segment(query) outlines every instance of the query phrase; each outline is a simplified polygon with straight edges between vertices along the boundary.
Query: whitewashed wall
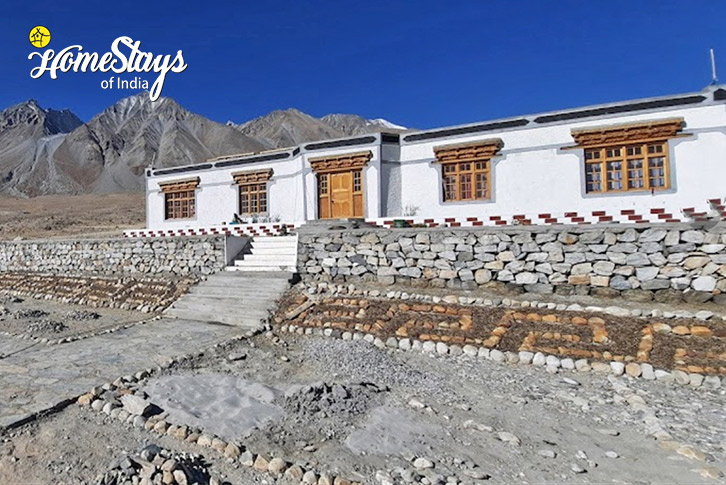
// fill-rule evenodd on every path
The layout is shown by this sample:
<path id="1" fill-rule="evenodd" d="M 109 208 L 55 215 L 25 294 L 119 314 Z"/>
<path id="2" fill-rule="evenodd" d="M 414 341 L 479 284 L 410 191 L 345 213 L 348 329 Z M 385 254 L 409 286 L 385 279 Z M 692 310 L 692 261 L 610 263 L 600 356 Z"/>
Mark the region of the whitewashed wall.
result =
<path id="1" fill-rule="evenodd" d="M 302 169 L 302 157 L 298 156 L 291 159 L 252 163 L 231 167 L 165 175 L 147 178 L 147 227 L 151 229 L 175 229 L 214 225 L 231 222 L 234 213 L 239 213 L 238 186 L 234 183 L 232 172 L 273 168 L 273 174 L 268 184 L 268 216 L 278 217 L 285 222 L 305 221 L 303 202 Z M 164 220 L 164 196 L 158 184 L 197 176 L 201 179 L 196 194 L 196 217 L 189 219 Z"/>
<path id="2" fill-rule="evenodd" d="M 681 208 L 695 207 L 697 211 L 706 209 L 706 199 L 726 198 L 726 104 L 709 102 L 698 105 L 643 111 L 634 114 L 602 116 L 584 121 L 556 122 L 541 125 L 533 123 L 520 129 L 493 131 L 475 135 L 455 136 L 417 142 L 406 142 L 402 135 L 400 144 L 382 143 L 379 135 L 369 144 L 310 151 L 301 146 L 301 154 L 286 160 L 249 163 L 229 168 L 203 170 L 147 178 L 147 228 L 156 230 L 189 228 L 227 223 L 238 210 L 238 189 L 231 174 L 238 171 L 272 168 L 274 172 L 268 188 L 268 214 L 290 224 L 316 219 L 318 212 L 317 180 L 308 159 L 370 150 L 373 156 L 363 171 L 365 194 L 365 218 L 370 219 L 410 216 L 406 209 L 417 208 L 416 216 L 432 218 L 508 216 L 526 214 L 605 211 L 612 214 L 628 209 L 641 210 L 663 208 L 679 217 Z M 681 116 L 685 121 L 684 133 L 690 135 L 669 140 L 670 188 L 664 191 L 605 194 L 586 194 L 585 189 L 583 150 L 561 150 L 574 144 L 572 130 L 628 123 L 653 121 Z M 435 162 L 434 147 L 479 141 L 499 137 L 504 141 L 503 149 L 492 161 L 492 199 L 485 201 L 443 203 L 440 165 Z M 164 198 L 158 183 L 193 177 L 200 176 L 196 218 L 187 220 L 164 221 Z"/>
<path id="3" fill-rule="evenodd" d="M 560 213 L 574 211 L 619 211 L 623 209 L 670 207 L 705 207 L 706 198 L 726 197 L 726 106 L 721 104 L 683 109 L 661 110 L 626 116 L 615 116 L 574 123 L 540 126 L 516 130 L 401 144 L 402 207 L 409 205 L 419 207 L 418 215 L 428 217 L 447 217 L 505 215 L 528 213 Z M 561 150 L 561 147 L 573 145 L 572 130 L 606 125 L 659 120 L 682 116 L 685 120 L 684 132 L 694 136 L 669 140 L 671 188 L 665 191 L 609 194 L 585 194 L 583 150 Z M 502 138 L 504 146 L 499 155 L 492 160 L 492 200 L 455 203 L 443 202 L 440 165 L 435 162 L 434 147 L 458 143 L 474 142 L 492 138 Z"/>

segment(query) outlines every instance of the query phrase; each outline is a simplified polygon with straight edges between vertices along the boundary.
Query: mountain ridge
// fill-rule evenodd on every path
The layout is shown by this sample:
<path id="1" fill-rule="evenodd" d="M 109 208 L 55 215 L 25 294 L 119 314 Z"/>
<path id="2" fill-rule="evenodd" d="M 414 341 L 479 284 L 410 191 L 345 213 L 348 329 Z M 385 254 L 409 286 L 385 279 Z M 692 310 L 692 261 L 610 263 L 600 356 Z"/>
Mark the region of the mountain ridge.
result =
<path id="1" fill-rule="evenodd" d="M 12 106 L 0 112 L 0 194 L 24 197 L 43 195 L 133 192 L 144 191 L 144 169 L 150 165 L 161 168 L 200 163 L 211 158 L 239 153 L 255 152 L 316 141 L 378 131 L 402 130 L 406 129 L 382 119 L 368 120 L 359 116 L 334 114 L 316 118 L 293 108 L 278 110 L 238 125 L 233 123 L 221 124 L 188 110 L 171 98 L 163 97 L 151 102 L 147 93 L 142 92 L 122 99 L 103 110 L 84 123 L 69 109 L 43 109 L 34 98 Z"/>

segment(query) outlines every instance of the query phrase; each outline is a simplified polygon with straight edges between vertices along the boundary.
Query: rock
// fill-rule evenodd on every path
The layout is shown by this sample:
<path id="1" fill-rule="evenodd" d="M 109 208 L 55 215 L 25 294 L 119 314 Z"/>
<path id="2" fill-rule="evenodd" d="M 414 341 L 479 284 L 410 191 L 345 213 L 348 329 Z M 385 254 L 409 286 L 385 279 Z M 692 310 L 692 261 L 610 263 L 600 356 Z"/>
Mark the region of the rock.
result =
<path id="1" fill-rule="evenodd" d="M 641 375 L 644 379 L 649 380 L 654 380 L 656 379 L 655 375 L 654 370 L 651 364 L 646 363 L 642 363 L 641 365 L 640 363 L 641 371 Z"/>
<path id="2" fill-rule="evenodd" d="M 505 360 L 505 356 L 503 352 L 497 349 L 491 349 L 490 352 L 490 359 L 497 362 L 504 362 Z"/>
<path id="3" fill-rule="evenodd" d="M 225 449 L 224 450 L 224 455 L 229 458 L 237 458 L 240 456 L 241 452 L 240 448 L 235 444 L 233 443 L 228 443 Z"/>
<path id="4" fill-rule="evenodd" d="M 571 467 L 571 471 L 572 471 L 577 474 L 582 474 L 587 472 L 587 470 L 576 464 L 573 464 Z"/>
<path id="5" fill-rule="evenodd" d="M 188 485 L 188 480 L 186 475 L 184 471 L 182 470 L 175 470 L 174 472 L 173 470 L 173 475 L 174 479 L 178 485 Z"/>
<path id="6" fill-rule="evenodd" d="M 82 395 L 78 398 L 77 402 L 79 406 L 86 406 L 90 405 L 94 398 L 94 395 L 91 393 L 87 393 Z"/>
<path id="7" fill-rule="evenodd" d="M 100 412 L 103 408 L 106 403 L 103 400 L 99 399 L 95 399 L 91 404 L 91 408 L 95 411 Z"/>
<path id="8" fill-rule="evenodd" d="M 247 354 L 243 352 L 239 352 L 235 353 L 232 353 L 227 356 L 227 360 L 231 362 L 233 362 L 243 360 L 247 358 Z"/>
<path id="9" fill-rule="evenodd" d="M 617 362 L 613 361 L 615 362 L 610 362 L 610 365 L 611 371 L 614 375 L 619 376 L 623 374 L 625 369 L 625 365 L 621 362 Z"/>
<path id="10" fill-rule="evenodd" d="M 536 366 L 541 366 L 545 365 L 546 362 L 546 358 L 544 354 L 540 352 L 536 352 L 531 363 Z"/>
<path id="11" fill-rule="evenodd" d="M 434 463 L 430 460 L 427 459 L 423 457 L 419 457 L 414 460 L 413 465 L 415 468 L 420 469 L 425 469 L 432 468 L 434 467 Z"/>
<path id="12" fill-rule="evenodd" d="M 707 292 L 711 292 L 715 289 L 716 285 L 716 279 L 711 276 L 701 276 L 693 280 L 691 284 L 692 288 L 697 291 Z"/>
<path id="13" fill-rule="evenodd" d="M 153 406 L 145 399 L 139 396 L 132 394 L 126 394 L 121 396 L 120 400 L 123 407 L 129 414 L 136 416 L 143 416 L 147 417 Z"/>
<path id="14" fill-rule="evenodd" d="M 286 470 L 285 470 L 284 474 L 285 478 L 286 478 L 294 482 L 301 482 L 304 475 L 304 470 L 298 465 L 293 465 Z"/>
<path id="15" fill-rule="evenodd" d="M 287 467 L 287 463 L 282 458 L 277 457 L 270 460 L 268 465 L 267 470 L 274 475 L 279 475 L 283 473 Z"/>
<path id="16" fill-rule="evenodd" d="M 497 433 L 497 435 L 498 439 L 504 442 L 514 445 L 519 446 L 520 444 L 520 440 L 518 437 L 511 433 L 505 431 L 501 431 Z"/>
<path id="17" fill-rule="evenodd" d="M 538 455 L 539 455 L 545 458 L 553 459 L 557 456 L 556 452 L 547 449 L 543 449 L 538 451 Z"/>
<path id="18" fill-rule="evenodd" d="M 261 455 L 257 455 L 253 465 L 253 468 L 258 471 L 265 472 L 268 470 L 269 462 L 265 457 Z"/>
<path id="19" fill-rule="evenodd" d="M 613 451 L 606 451 L 605 454 L 605 456 L 612 459 L 616 459 L 619 458 L 619 454 L 617 452 Z"/>
<path id="20" fill-rule="evenodd" d="M 630 376 L 633 377 L 638 377 L 640 376 L 642 372 L 641 367 L 640 365 L 634 362 L 629 362 L 625 367 L 625 373 Z"/>
<path id="21" fill-rule="evenodd" d="M 614 429 L 608 428 L 599 428 L 601 429 L 597 429 L 597 432 L 604 435 L 613 436 L 619 436 L 620 432 Z"/>
<path id="22" fill-rule="evenodd" d="M 239 461 L 243 466 L 252 467 L 254 464 L 254 455 L 248 450 L 246 450 L 240 454 Z"/>
<path id="23" fill-rule="evenodd" d="M 306 485 L 317 485 L 318 482 L 318 478 L 315 472 L 311 470 L 305 472 L 302 479 L 302 483 Z"/>

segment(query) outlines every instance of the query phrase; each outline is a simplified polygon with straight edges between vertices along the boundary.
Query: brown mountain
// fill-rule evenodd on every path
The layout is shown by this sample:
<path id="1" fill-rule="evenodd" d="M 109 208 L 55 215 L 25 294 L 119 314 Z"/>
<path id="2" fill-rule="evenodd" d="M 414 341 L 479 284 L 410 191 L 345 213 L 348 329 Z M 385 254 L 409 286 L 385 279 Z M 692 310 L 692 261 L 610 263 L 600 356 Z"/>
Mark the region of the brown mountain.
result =
<path id="1" fill-rule="evenodd" d="M 294 109 L 273 112 L 238 126 L 231 123 L 223 125 L 186 110 L 170 98 L 161 98 L 153 103 L 146 92 L 120 100 L 85 124 L 68 110 L 59 111 L 42 109 L 33 99 L 0 112 L 0 192 L 16 196 L 32 196 L 55 194 L 106 193 L 143 191 L 143 170 L 152 164 L 157 168 L 199 163 L 216 156 L 259 151 L 313 141 L 342 137 L 385 130 L 394 131 L 403 129 L 384 120 L 367 120 L 355 115 L 328 115 L 322 118 L 316 118 Z"/>
<path id="2" fill-rule="evenodd" d="M 29 100 L 0 112 L 0 192 L 16 195 L 39 195 L 45 193 L 65 192 L 71 188 L 58 173 L 51 157 L 55 149 L 63 140 L 64 134 L 82 125 L 81 120 L 68 110 L 59 111 L 42 109 L 35 100 Z"/>
<path id="3" fill-rule="evenodd" d="M 265 144 L 270 148 L 281 148 L 308 142 L 385 131 L 403 131 L 407 129 L 382 119 L 369 120 L 357 115 L 347 114 L 331 114 L 316 118 L 292 108 L 285 110 L 277 110 L 237 126 L 240 131 L 256 139 Z"/>

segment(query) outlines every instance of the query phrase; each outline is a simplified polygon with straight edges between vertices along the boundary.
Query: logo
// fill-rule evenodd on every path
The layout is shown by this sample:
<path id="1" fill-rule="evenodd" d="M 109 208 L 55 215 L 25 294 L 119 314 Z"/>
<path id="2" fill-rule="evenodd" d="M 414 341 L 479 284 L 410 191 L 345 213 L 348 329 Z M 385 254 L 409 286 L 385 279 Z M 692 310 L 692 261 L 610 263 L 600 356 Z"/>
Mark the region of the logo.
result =
<path id="1" fill-rule="evenodd" d="M 184 60 L 182 51 L 178 50 L 175 55 L 163 55 L 141 50 L 141 42 L 126 36 L 120 36 L 111 43 L 110 52 L 100 53 L 85 51 L 82 45 L 71 45 L 59 50 L 47 49 L 41 52 L 33 51 L 28 56 L 29 60 L 40 58 L 40 65 L 31 69 L 30 76 L 34 79 L 40 78 L 47 72 L 52 80 L 58 79 L 59 73 L 76 72 L 112 72 L 118 74 L 131 73 L 156 73 L 157 77 L 152 83 L 138 76 L 127 78 L 113 76 L 101 82 L 102 89 L 138 89 L 149 90 L 150 100 L 155 101 L 160 97 L 168 73 L 181 73 L 188 67 Z M 50 32 L 46 27 L 36 26 L 30 31 L 29 40 L 34 47 L 41 49 L 49 44 L 51 37 Z"/>
<path id="2" fill-rule="evenodd" d="M 50 31 L 46 27 L 42 26 L 37 26 L 32 28 L 29 35 L 29 40 L 32 45 L 37 48 L 41 48 L 45 47 L 50 43 L 51 37 Z"/>

